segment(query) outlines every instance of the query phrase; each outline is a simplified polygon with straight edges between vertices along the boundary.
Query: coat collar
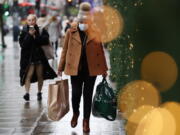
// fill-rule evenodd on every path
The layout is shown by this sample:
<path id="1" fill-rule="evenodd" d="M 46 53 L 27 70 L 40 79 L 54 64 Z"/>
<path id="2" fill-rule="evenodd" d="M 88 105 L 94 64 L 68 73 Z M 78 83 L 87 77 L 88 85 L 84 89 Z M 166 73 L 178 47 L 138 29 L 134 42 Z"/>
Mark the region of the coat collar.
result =
<path id="1" fill-rule="evenodd" d="M 76 23 L 76 25 L 71 27 L 70 30 L 73 35 L 73 38 L 79 42 L 81 43 L 81 41 L 78 29 L 78 25 Z M 96 35 L 94 30 L 92 28 L 91 31 L 86 32 L 88 33 L 88 36 L 87 43 L 96 38 Z"/>
<path id="2" fill-rule="evenodd" d="M 79 34 L 77 26 L 74 26 L 70 28 L 71 34 L 72 32 L 72 38 L 73 38 L 80 43 L 81 43 L 80 35 Z"/>

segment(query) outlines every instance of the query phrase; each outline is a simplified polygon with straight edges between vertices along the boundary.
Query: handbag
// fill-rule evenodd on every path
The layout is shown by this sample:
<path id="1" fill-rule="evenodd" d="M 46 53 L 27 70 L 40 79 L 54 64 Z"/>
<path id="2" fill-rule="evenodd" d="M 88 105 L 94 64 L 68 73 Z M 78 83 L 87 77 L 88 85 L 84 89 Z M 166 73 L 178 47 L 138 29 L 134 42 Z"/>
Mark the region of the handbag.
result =
<path id="1" fill-rule="evenodd" d="M 58 81 L 54 84 L 50 84 L 49 86 L 48 93 L 48 116 L 51 120 L 56 121 L 57 121 L 64 117 L 69 111 L 69 93 L 68 80 L 66 79 L 67 80 L 62 80 Z"/>
<path id="2" fill-rule="evenodd" d="M 50 44 L 46 45 L 41 46 L 42 49 L 45 55 L 48 60 L 50 59 L 54 59 L 54 49 L 52 45 Z"/>
<path id="3" fill-rule="evenodd" d="M 96 89 L 96 92 L 93 99 L 92 108 L 92 113 L 95 117 L 99 117 L 104 118 L 108 120 L 113 121 L 116 119 L 116 97 L 114 93 L 112 88 L 110 87 L 109 86 L 106 79 L 104 77 L 102 81 L 102 82 L 99 83 Z"/>

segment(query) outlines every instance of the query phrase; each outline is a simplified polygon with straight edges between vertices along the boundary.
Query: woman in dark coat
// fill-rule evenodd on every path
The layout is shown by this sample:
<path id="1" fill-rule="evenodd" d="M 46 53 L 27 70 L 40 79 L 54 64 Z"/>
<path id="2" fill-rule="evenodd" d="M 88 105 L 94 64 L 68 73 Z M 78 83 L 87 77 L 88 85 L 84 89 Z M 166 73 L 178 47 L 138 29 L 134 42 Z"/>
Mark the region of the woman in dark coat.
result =
<path id="1" fill-rule="evenodd" d="M 52 79 L 58 76 L 56 74 L 54 71 L 50 66 L 47 59 L 44 54 L 43 50 L 41 48 L 42 45 L 48 45 L 49 41 L 49 35 L 46 30 L 43 30 L 41 34 L 39 33 L 39 29 L 36 23 L 36 16 L 31 14 L 27 17 L 27 25 L 23 27 L 23 30 L 21 31 L 19 41 L 21 49 L 20 69 L 20 82 L 21 86 L 25 85 L 26 93 L 23 98 L 27 101 L 31 100 L 30 99 L 29 91 L 31 83 L 39 81 L 38 82 L 38 90 L 37 99 L 40 100 L 42 99 L 42 95 L 41 90 L 42 90 L 43 82 L 45 79 Z"/>

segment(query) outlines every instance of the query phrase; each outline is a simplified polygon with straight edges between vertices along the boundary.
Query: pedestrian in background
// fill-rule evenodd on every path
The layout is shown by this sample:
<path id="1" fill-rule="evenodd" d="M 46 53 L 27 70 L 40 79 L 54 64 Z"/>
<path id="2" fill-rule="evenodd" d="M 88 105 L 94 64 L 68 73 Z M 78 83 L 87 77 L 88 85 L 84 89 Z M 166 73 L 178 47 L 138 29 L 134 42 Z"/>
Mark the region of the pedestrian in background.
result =
<path id="1" fill-rule="evenodd" d="M 57 53 L 58 45 L 59 44 L 58 41 L 61 35 L 61 26 L 60 22 L 57 18 L 57 16 L 53 15 L 55 16 L 52 16 L 49 20 L 49 21 L 47 25 L 48 32 L 50 36 L 50 41 L 54 48 L 55 52 L 55 56 L 57 57 Z"/>
<path id="2" fill-rule="evenodd" d="M 46 79 L 52 79 L 56 77 L 57 76 L 53 69 L 50 66 L 47 59 L 44 54 L 43 49 L 42 51 L 41 46 L 49 44 L 49 35 L 47 31 L 45 30 L 42 31 L 41 36 L 39 33 L 39 29 L 36 23 L 36 16 L 32 14 L 29 14 L 27 18 L 27 25 L 24 26 L 22 32 L 21 30 L 19 41 L 21 49 L 20 69 L 20 82 L 21 86 L 25 85 L 26 94 L 24 95 L 24 99 L 27 101 L 31 100 L 30 99 L 30 93 L 29 95 L 30 87 L 31 83 L 39 81 L 38 82 L 38 87 L 37 100 L 39 100 L 39 102 L 42 98 L 42 92 L 43 81 Z"/>
<path id="3" fill-rule="evenodd" d="M 93 27 L 92 19 L 90 11 L 91 10 L 91 6 L 89 3 L 85 2 L 80 5 L 80 8 L 78 16 L 78 24 L 69 28 L 66 33 L 65 40 L 58 69 L 58 73 L 61 77 L 64 70 L 64 73 L 71 76 L 72 94 L 72 100 L 73 116 L 71 120 L 71 125 L 73 128 L 76 127 L 78 119 L 80 113 L 79 109 L 80 101 L 82 93 L 83 93 L 83 98 L 84 102 L 83 107 L 83 131 L 86 133 L 90 132 L 89 123 L 91 110 L 92 100 L 93 91 L 95 82 L 97 75 L 103 75 L 103 77 L 107 77 L 107 66 L 103 48 L 102 43 L 96 39 L 97 32 Z"/>
<path id="4" fill-rule="evenodd" d="M 70 17 L 66 25 L 65 30 L 65 34 L 66 32 L 71 26 L 73 22 L 73 17 Z"/>
<path id="5" fill-rule="evenodd" d="M 67 16 L 63 16 L 61 23 L 62 27 L 61 33 L 64 38 L 65 35 L 65 29 L 67 25 L 68 21 L 69 23 Z"/>
<path id="6" fill-rule="evenodd" d="M 18 39 L 20 32 L 20 19 L 18 13 L 15 12 L 13 15 L 13 19 L 12 17 L 13 21 L 13 40 L 14 44 L 17 44 L 18 43 Z"/>

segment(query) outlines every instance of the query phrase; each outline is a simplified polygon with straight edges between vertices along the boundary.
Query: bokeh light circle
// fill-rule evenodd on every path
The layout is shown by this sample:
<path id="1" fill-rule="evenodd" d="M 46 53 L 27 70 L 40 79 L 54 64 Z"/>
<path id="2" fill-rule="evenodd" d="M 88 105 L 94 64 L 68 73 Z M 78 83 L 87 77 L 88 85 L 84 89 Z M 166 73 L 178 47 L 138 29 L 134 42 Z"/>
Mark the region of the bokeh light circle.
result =
<path id="1" fill-rule="evenodd" d="M 136 130 L 135 135 L 175 135 L 176 127 L 175 120 L 171 113 L 166 109 L 160 108 L 156 108 L 150 112 L 142 119 L 138 125 Z"/>
<path id="2" fill-rule="evenodd" d="M 142 105 L 144 106 L 140 106 L 140 107 L 135 110 L 137 111 L 135 111 L 129 116 L 128 121 L 131 122 L 138 124 L 142 119 L 145 115 L 154 109 L 154 107 L 149 105 Z"/>
<path id="3" fill-rule="evenodd" d="M 123 89 L 122 87 L 122 89 L 118 96 L 118 109 L 122 112 L 124 117 L 127 118 L 134 112 L 136 112 L 138 108 L 144 105 L 149 105 L 155 107 L 159 106 L 160 102 L 160 97 L 158 91 L 151 83 L 142 80 L 139 80 L 128 83 Z"/>
<path id="4" fill-rule="evenodd" d="M 115 9 L 109 6 L 102 6 L 101 9 L 97 10 L 95 9 L 93 13 L 93 22 L 95 29 L 99 31 L 99 33 L 91 33 L 93 34 L 97 34 L 96 37 L 99 37 L 100 34 L 101 38 L 97 38 L 97 40 L 99 40 L 103 42 L 104 43 L 109 42 L 113 40 L 119 36 L 122 33 L 124 24 L 123 21 L 123 19 L 121 15 L 118 10 Z"/>
<path id="5" fill-rule="evenodd" d="M 162 107 L 166 109 L 170 112 L 171 112 L 171 113 L 173 116 L 175 120 L 176 124 L 176 133 L 173 135 L 180 135 L 180 104 L 178 103 L 173 102 L 169 102 L 162 105 Z M 172 126 L 171 124 L 170 128 Z"/>
<path id="6" fill-rule="evenodd" d="M 154 107 L 149 105 L 144 105 L 140 107 L 129 116 L 128 121 L 125 127 L 128 135 L 134 135 L 138 126 L 138 125 L 140 122 L 144 117 L 146 115 L 151 111 L 155 108 Z"/>
<path id="7" fill-rule="evenodd" d="M 153 52 L 145 56 L 145 57 L 142 62 L 141 69 L 141 76 L 143 80 L 150 82 L 159 90 L 161 91 L 165 91 L 169 89 L 173 86 L 177 79 L 178 73 L 178 68 L 176 63 L 174 59 L 168 54 L 164 52 Z"/>

